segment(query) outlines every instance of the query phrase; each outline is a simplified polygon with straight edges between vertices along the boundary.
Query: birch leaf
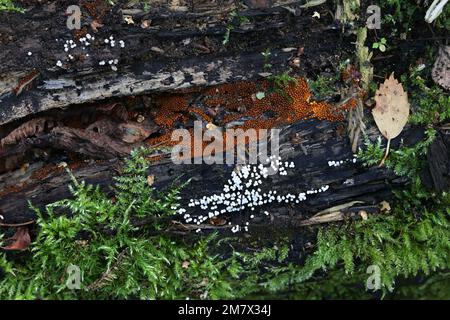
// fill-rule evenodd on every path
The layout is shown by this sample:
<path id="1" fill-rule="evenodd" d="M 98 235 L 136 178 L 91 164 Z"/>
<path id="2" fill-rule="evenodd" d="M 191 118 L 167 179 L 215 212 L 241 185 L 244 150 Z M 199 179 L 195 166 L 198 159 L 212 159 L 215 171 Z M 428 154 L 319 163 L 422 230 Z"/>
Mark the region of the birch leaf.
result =
<path id="1" fill-rule="evenodd" d="M 152 186 L 154 183 L 155 179 L 154 175 L 151 175 L 147 176 L 147 182 L 148 186 Z"/>
<path id="2" fill-rule="evenodd" d="M 379 130 L 386 139 L 390 140 L 396 137 L 400 134 L 407 122 L 409 114 L 409 104 L 407 95 L 402 86 L 394 77 L 393 72 L 390 77 L 382 84 L 376 92 L 375 97 L 376 106 L 372 111 L 373 116 Z"/>
<path id="3" fill-rule="evenodd" d="M 379 166 L 383 166 L 384 163 L 389 153 L 389 149 L 391 140 L 398 136 L 401 132 L 406 124 L 409 116 L 409 104 L 406 92 L 404 90 L 402 85 L 394 77 L 393 72 L 388 79 L 387 78 L 383 84 L 382 83 L 376 92 L 375 97 L 376 107 L 371 111 L 378 128 L 382 134 L 388 141 L 385 155 Z"/>

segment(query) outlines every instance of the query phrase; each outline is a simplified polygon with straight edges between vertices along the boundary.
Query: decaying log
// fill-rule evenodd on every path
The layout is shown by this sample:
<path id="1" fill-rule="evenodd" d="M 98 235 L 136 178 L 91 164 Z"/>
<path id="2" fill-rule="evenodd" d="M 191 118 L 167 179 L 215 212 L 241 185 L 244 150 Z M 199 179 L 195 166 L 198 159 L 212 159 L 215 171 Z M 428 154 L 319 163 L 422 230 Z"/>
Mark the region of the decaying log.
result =
<path id="1" fill-rule="evenodd" d="M 423 170 L 421 176 L 426 186 L 438 192 L 444 192 L 450 190 L 450 126 L 446 125 L 440 130 L 436 138 L 429 148 L 427 154 L 427 164 Z"/>
<path id="2" fill-rule="evenodd" d="M 324 185 L 330 185 L 329 191 L 314 195 L 298 205 L 274 204 L 261 208 L 261 212 L 268 211 L 272 220 L 262 220 L 259 225 L 277 229 L 277 227 L 290 228 L 301 225 L 301 221 L 324 209 L 353 201 L 362 201 L 357 206 L 374 207 L 383 200 L 390 201 L 392 188 L 404 185 L 408 179 L 398 177 L 386 168 L 364 168 L 360 164 L 347 163 L 338 168 L 329 167 L 328 161 L 352 158 L 351 146 L 348 137 L 339 134 L 338 127 L 342 124 L 313 120 L 299 122 L 282 129 L 280 140 L 280 155 L 284 161 L 293 161 L 296 167 L 286 176 L 270 176 L 261 189 L 266 190 L 277 190 L 281 193 L 291 192 L 295 193 Z M 36 206 L 41 208 L 47 203 L 70 196 L 67 186 L 70 182 L 68 174 L 61 168 L 55 165 L 43 169 L 36 165 L 23 172 L 19 170 L 2 175 L 0 181 L 0 188 L 3 192 L 0 197 L 0 211 L 6 223 L 17 223 L 33 219 L 34 213 L 28 208 L 27 199 Z M 149 172 L 155 176 L 155 188 L 166 188 L 177 178 L 182 180 L 192 179 L 189 185 L 182 193 L 182 205 L 186 206 L 188 200 L 193 197 L 197 198 L 215 193 L 220 193 L 224 184 L 229 178 L 233 167 L 226 165 L 176 165 L 168 159 L 158 161 L 151 165 Z M 72 171 L 78 179 L 102 186 L 107 191 L 112 179 L 119 169 L 121 160 L 115 158 L 110 160 L 81 162 L 72 166 Z M 402 138 L 405 145 L 413 144 L 423 138 L 423 131 L 417 128 L 408 128 L 392 142 L 395 148 Z M 225 217 L 227 221 L 242 222 L 250 212 Z M 367 132 L 373 140 L 380 133 L 372 126 Z M 353 215 L 360 210 L 353 209 Z M 201 213 L 192 211 L 192 215 Z"/>
<path id="3" fill-rule="evenodd" d="M 210 85 L 241 80 L 252 80 L 271 73 L 275 74 L 283 70 L 302 48 L 302 56 L 297 67 L 300 74 L 316 75 L 320 70 L 332 70 L 338 63 L 345 51 L 352 47 L 352 37 L 340 35 L 340 28 L 329 13 L 335 10 L 325 4 L 312 8 L 305 8 L 302 1 L 249 1 L 243 7 L 236 7 L 235 1 L 176 1 L 182 5 L 172 6 L 163 1 L 152 3 L 150 12 L 119 5 L 110 13 L 100 5 L 95 11 L 89 4 L 103 1 L 81 1 L 83 18 L 81 31 L 73 32 L 66 27 L 66 1 L 50 1 L 34 7 L 28 7 L 24 14 L 0 13 L 0 118 L 0 125 L 46 110 L 68 107 L 108 98 Z M 79 39 L 89 33 L 97 39 L 83 49 Z M 230 18 L 230 13 L 238 9 L 239 15 L 248 19 L 244 24 Z M 77 42 L 77 47 L 65 53 L 64 46 L 66 39 Z M 232 26 L 229 43 L 224 45 L 223 40 L 229 26 Z M 112 35 L 117 43 L 114 48 L 104 43 Z M 268 62 L 260 52 L 270 49 L 271 54 Z M 323 13 L 320 20 L 311 17 L 314 10 Z M 109 62 L 117 59 L 117 71 L 112 71 Z M 93 29 L 92 21 L 100 22 L 104 26 Z M 273 66 L 270 70 L 263 70 L 266 61 Z M 127 23 L 123 16 L 131 16 L 134 23 Z M 125 42 L 123 49 L 119 44 L 120 39 Z M 57 66 L 58 61 L 62 61 L 62 67 Z M 73 56 L 72 60 L 68 58 L 69 53 Z"/>
<path id="4" fill-rule="evenodd" d="M 126 7 L 122 0 L 111 10 L 103 5 L 93 6 L 97 1 L 80 1 L 84 18 L 81 31 L 73 32 L 66 28 L 66 1 L 42 1 L 41 5 L 26 7 L 26 14 L 0 13 L 0 138 L 0 215 L 2 224 L 26 223 L 36 217 L 28 205 L 29 200 L 39 209 L 51 202 L 72 196 L 68 188 L 70 177 L 58 163 L 65 160 L 77 179 L 101 186 L 108 193 L 114 177 L 120 169 L 124 156 L 154 133 L 163 130 L 145 117 L 144 121 L 129 118 L 117 100 L 144 94 L 196 90 L 203 87 L 240 80 L 253 80 L 284 71 L 288 65 L 299 75 L 314 76 L 323 71 L 331 73 L 353 47 L 354 37 L 342 33 L 342 27 L 334 20 L 332 3 L 320 1 L 321 5 L 310 7 L 303 1 L 274 0 L 260 1 L 198 1 L 153 1 L 149 13 L 134 7 Z M 328 191 L 312 195 L 300 204 L 271 204 L 257 210 L 252 229 L 265 234 L 276 233 L 279 228 L 294 231 L 301 226 L 324 221 L 311 219 L 318 211 L 349 203 L 355 204 L 341 210 L 339 215 L 328 219 L 345 219 L 376 211 L 380 201 L 391 201 L 392 189 L 408 182 L 385 168 L 364 168 L 360 164 L 346 163 L 338 168 L 330 167 L 328 161 L 352 158 L 352 148 L 342 123 L 313 120 L 303 120 L 281 128 L 280 155 L 284 161 L 293 161 L 296 167 L 286 176 L 270 176 L 260 189 L 296 193 L 329 184 Z M 176 165 L 167 158 L 153 162 L 148 172 L 155 176 L 155 188 L 166 188 L 177 178 L 192 181 L 181 193 L 183 208 L 189 199 L 221 192 L 233 169 L 227 165 Z M 392 147 L 396 147 L 401 139 L 408 146 L 422 139 L 422 129 L 409 127 L 397 138 L 392 141 Z M 228 230 L 228 225 L 203 224 L 199 226 L 174 223 L 173 230 L 215 229 Z M 225 222 L 243 223 L 251 213 L 244 211 L 239 214 L 224 216 Z M 78 40 L 89 33 L 97 39 L 84 52 Z M 66 40 L 76 41 L 78 47 L 69 52 L 75 56 L 70 60 L 64 48 Z M 86 107 L 86 121 L 77 119 L 76 124 L 68 123 L 73 115 L 79 116 Z M 366 132 L 372 140 L 380 134 L 375 126 L 366 128 Z M 233 11 L 246 18 L 245 23 L 229 14 Z M 106 38 L 110 43 L 110 36 L 114 36 L 116 47 L 104 43 Z M 55 156 L 47 155 L 48 150 L 65 151 Z M 321 19 L 313 18 L 314 11 L 320 12 Z M 73 153 L 78 157 L 73 161 L 66 161 Z M 227 45 L 222 42 L 231 29 Z M 270 48 L 270 57 L 260 54 Z M 205 213 L 194 211 L 193 216 Z M 95 113 L 88 110 L 90 103 Z"/>

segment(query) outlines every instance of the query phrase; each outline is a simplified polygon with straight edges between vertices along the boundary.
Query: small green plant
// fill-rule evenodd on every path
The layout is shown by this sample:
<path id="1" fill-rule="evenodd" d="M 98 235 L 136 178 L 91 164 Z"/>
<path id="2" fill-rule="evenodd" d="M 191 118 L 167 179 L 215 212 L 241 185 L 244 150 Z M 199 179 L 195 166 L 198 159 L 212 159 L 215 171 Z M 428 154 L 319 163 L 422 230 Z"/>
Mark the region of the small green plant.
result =
<path id="1" fill-rule="evenodd" d="M 373 50 L 374 49 L 378 49 L 382 52 L 385 52 L 387 47 L 387 42 L 386 38 L 382 37 L 378 42 L 374 42 L 372 45 Z"/>
<path id="2" fill-rule="evenodd" d="M 316 79 L 314 80 L 309 80 L 308 83 L 310 88 L 313 93 L 315 98 L 319 100 L 322 100 L 328 98 L 333 95 L 336 94 L 336 83 L 338 80 L 338 76 L 328 76 L 318 75 Z"/>
<path id="3" fill-rule="evenodd" d="M 231 31 L 235 29 L 236 26 L 240 26 L 245 23 L 246 23 L 250 22 L 248 18 L 244 16 L 241 16 L 237 10 L 234 10 L 228 14 L 228 22 L 226 28 L 226 29 L 222 43 L 226 46 L 229 43 L 230 39 Z"/>
<path id="4" fill-rule="evenodd" d="M 13 0 L 0 0 L 0 12 L 3 11 L 21 12 L 22 14 L 24 11 L 24 10 L 15 6 L 12 1 Z"/>
<path id="5" fill-rule="evenodd" d="M 284 73 L 276 75 L 271 75 L 267 77 L 271 85 L 269 89 L 267 92 L 262 90 L 255 93 L 256 99 L 261 100 L 265 98 L 267 94 L 270 94 L 274 92 L 278 93 L 286 98 L 289 98 L 285 91 L 286 87 L 288 87 L 290 83 L 297 83 L 297 79 L 291 76 L 290 76 L 288 72 L 284 72 Z M 269 52 L 269 54 L 267 56 L 271 54 Z"/>
<path id="6" fill-rule="evenodd" d="M 283 73 L 276 75 L 270 76 L 269 75 L 268 80 L 273 82 L 276 87 L 281 89 L 286 87 L 289 86 L 290 83 L 297 83 L 297 79 L 291 76 L 290 76 L 288 72 L 283 72 Z"/>

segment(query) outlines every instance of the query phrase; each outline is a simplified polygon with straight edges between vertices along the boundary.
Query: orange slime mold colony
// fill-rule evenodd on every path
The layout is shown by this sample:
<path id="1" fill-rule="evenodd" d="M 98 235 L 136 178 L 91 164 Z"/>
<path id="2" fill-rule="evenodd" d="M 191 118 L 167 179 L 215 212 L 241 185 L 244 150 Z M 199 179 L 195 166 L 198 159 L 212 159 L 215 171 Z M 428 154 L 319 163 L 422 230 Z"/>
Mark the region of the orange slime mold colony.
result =
<path id="1" fill-rule="evenodd" d="M 305 79 L 297 77 L 296 82 L 292 82 L 284 88 L 284 94 L 276 91 L 268 93 L 269 89 L 269 81 L 251 82 L 239 82 L 211 87 L 201 91 L 202 99 L 197 99 L 194 105 L 189 103 L 193 93 L 163 96 L 156 99 L 157 114 L 154 120 L 160 126 L 165 129 L 166 133 L 159 137 L 148 140 L 148 144 L 162 143 L 166 145 L 174 145 L 170 140 L 172 131 L 176 123 L 185 124 L 189 118 L 200 118 L 205 122 L 212 123 L 214 117 L 204 110 L 215 112 L 222 110 L 225 114 L 222 119 L 216 119 L 216 124 L 220 127 L 239 120 L 239 124 L 235 128 L 250 129 L 268 129 L 286 125 L 306 119 L 314 119 L 330 121 L 341 121 L 345 119 L 345 113 L 356 106 L 356 99 L 351 99 L 346 103 L 340 106 L 335 106 L 325 102 L 310 101 L 312 94 Z M 266 92 L 265 98 L 257 99 L 255 94 L 260 91 Z"/>

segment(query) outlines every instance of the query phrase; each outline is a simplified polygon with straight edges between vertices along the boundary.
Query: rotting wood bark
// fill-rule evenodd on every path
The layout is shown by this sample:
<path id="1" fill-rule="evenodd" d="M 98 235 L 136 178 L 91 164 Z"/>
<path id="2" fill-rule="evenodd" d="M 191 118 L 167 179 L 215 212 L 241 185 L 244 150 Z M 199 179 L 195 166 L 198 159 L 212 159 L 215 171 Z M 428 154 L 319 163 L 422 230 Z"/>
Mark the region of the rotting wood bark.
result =
<path id="1" fill-rule="evenodd" d="M 228 13 L 236 9 L 235 1 L 200 1 L 193 4 L 189 1 L 177 1 L 185 4 L 174 8 L 157 1 L 149 13 L 125 7 L 120 8 L 115 15 L 109 16 L 99 8 L 93 14 L 89 5 L 82 2 L 84 20 L 82 30 L 76 34 L 66 28 L 64 12 L 67 4 L 63 1 L 51 1 L 35 7 L 29 7 L 25 14 L 0 13 L 0 45 L 0 125 L 43 111 L 55 108 L 64 108 L 112 97 L 129 96 L 152 92 L 158 92 L 260 78 L 263 71 L 264 58 L 260 53 L 267 48 L 271 49 L 272 73 L 280 72 L 297 53 L 298 48 L 304 48 L 298 73 L 312 75 L 321 70 L 334 68 L 345 51 L 351 47 L 352 37 L 341 36 L 339 28 L 328 13 L 334 9 L 324 5 L 310 9 L 301 8 L 302 1 L 270 1 L 265 5 L 248 3 L 239 10 L 239 14 L 247 17 L 250 21 L 244 25 L 235 25 L 228 46 L 223 46 L 222 41 L 229 22 Z M 87 58 L 79 43 L 73 60 L 66 61 L 67 55 L 63 46 L 65 40 L 76 39 L 88 32 L 101 41 L 113 34 L 116 41 L 123 40 L 126 48 L 113 48 L 100 44 L 91 44 Z M 118 72 L 112 72 L 108 63 L 100 67 L 99 62 L 118 58 Z M 91 22 L 96 19 L 104 25 L 96 32 L 92 31 Z M 319 22 L 311 17 L 313 9 L 324 13 Z M 125 13 L 133 17 L 134 24 L 128 24 L 122 19 Z M 65 62 L 62 68 L 55 66 L 58 60 Z M 150 21 L 148 28 L 140 25 L 145 21 Z M 31 75 L 34 81 L 24 86 Z"/>
<path id="2" fill-rule="evenodd" d="M 76 177 L 107 189 L 121 164 L 121 158 L 147 136 L 158 130 L 149 123 L 145 127 L 120 116 L 97 119 L 96 115 L 79 128 L 62 123 L 63 119 L 37 120 L 36 116 L 46 117 L 57 108 L 66 108 L 65 119 L 70 118 L 70 112 L 96 101 L 156 92 L 195 90 L 199 87 L 242 80 L 259 79 L 263 70 L 264 58 L 260 53 L 267 48 L 271 49 L 272 74 L 284 70 L 293 58 L 301 60 L 295 73 L 312 76 L 322 71 L 332 71 L 352 45 L 353 38 L 340 34 L 341 29 L 327 12 L 334 9 L 325 5 L 309 9 L 301 8 L 302 1 L 272 1 L 272 6 L 266 6 L 264 1 L 257 1 L 239 11 L 251 21 L 245 25 L 235 25 L 228 47 L 222 44 L 228 21 L 228 13 L 235 9 L 234 1 L 186 3 L 175 8 L 162 5 L 153 6 L 150 14 L 124 7 L 115 14 L 90 13 L 83 30 L 102 40 L 112 35 L 127 44 L 123 50 L 112 50 L 99 45 L 92 50 L 89 59 L 77 59 L 72 63 L 65 63 L 62 69 L 56 67 L 56 61 L 64 60 L 63 41 L 77 36 L 65 28 L 64 1 L 48 1 L 41 7 L 30 8 L 26 14 L 7 16 L 11 20 L 0 19 L 0 60 L 5 62 L 0 67 L 0 134 L 3 138 L 12 128 L 35 121 L 37 126 L 23 127 L 4 141 L 1 156 L 13 163 L 0 163 L 0 213 L 4 224 L 21 223 L 34 219 L 35 215 L 28 207 L 28 200 L 40 208 L 51 202 L 70 196 L 68 188 L 70 178 L 54 159 L 46 164 L 45 149 L 51 148 L 79 154 L 85 158 L 68 163 Z M 299 206 L 279 204 L 262 209 L 270 212 L 268 217 L 260 215 L 253 225 L 263 231 L 300 227 L 314 214 L 323 209 L 356 200 L 365 204 L 345 211 L 345 217 L 354 217 L 361 209 L 372 213 L 380 201 L 392 199 L 391 189 L 408 181 L 383 168 L 363 168 L 358 165 L 329 168 L 327 161 L 349 158 L 352 154 L 348 139 L 340 133 L 342 124 L 310 120 L 298 122 L 283 128 L 281 152 L 284 161 L 295 161 L 296 167 L 288 176 L 270 178 L 270 188 L 293 193 L 326 184 L 331 186 L 329 191 L 311 197 Z M 178 166 L 168 161 L 156 161 L 149 170 L 155 177 L 155 188 L 165 188 L 177 177 L 192 178 L 191 185 L 182 192 L 183 204 L 194 195 L 198 197 L 220 191 L 233 168 L 225 165 L 192 165 Z M 394 148 L 403 137 L 406 145 L 415 144 L 422 136 L 421 130 L 409 128 L 393 142 Z M 4 173 L 26 158 L 27 154 L 38 152 L 40 161 L 32 161 L 26 167 Z M 109 66 L 99 67 L 99 61 L 119 58 L 119 72 L 112 72 Z M 139 139 L 121 136 L 119 128 L 128 125 L 133 126 Z M 227 222 L 240 223 L 248 218 L 248 211 L 238 215 L 226 217 Z M 134 25 L 123 22 L 122 13 L 132 16 Z M 367 128 L 370 138 L 379 135 L 377 128 Z M 199 226 L 206 229 L 228 229 L 208 224 Z M 316 10 L 322 14 L 319 22 L 311 17 Z M 95 32 L 92 27 L 94 20 L 103 25 Z M 180 227 L 183 231 L 199 228 L 189 225 Z M 36 33 L 29 33 L 30 21 Z M 175 223 L 173 229 L 180 232 L 179 224 Z M 102 112 L 101 107 L 93 105 L 97 112 Z"/>
<path id="3" fill-rule="evenodd" d="M 443 128 L 439 131 L 436 138 L 429 148 L 427 154 L 427 163 L 422 172 L 421 177 L 427 187 L 435 190 L 438 192 L 450 191 L 450 127 L 447 127 L 447 129 Z"/>
<path id="4" fill-rule="evenodd" d="M 294 161 L 296 168 L 286 176 L 275 176 L 269 179 L 266 187 L 277 190 L 282 193 L 289 192 L 295 193 L 326 184 L 330 185 L 330 190 L 313 196 L 303 203 L 294 206 L 281 204 L 277 204 L 261 209 L 269 211 L 272 221 L 260 221 L 275 228 L 279 227 L 294 226 L 311 215 L 323 209 L 352 201 L 361 201 L 367 206 L 375 206 L 383 200 L 392 199 L 391 188 L 405 184 L 407 179 L 398 177 L 384 168 L 364 168 L 359 165 L 344 165 L 338 168 L 329 167 L 327 161 L 352 157 L 351 147 L 347 137 L 339 136 L 336 129 L 339 123 L 322 122 L 314 120 L 298 122 L 283 129 L 281 137 L 281 157 L 287 161 Z M 47 203 L 70 196 L 67 186 L 71 180 L 64 170 L 54 165 L 40 172 L 42 166 L 35 164 L 24 173 L 19 170 L 2 175 L 0 189 L 3 190 L 0 200 L 0 211 L 4 218 L 4 223 L 18 223 L 32 219 L 35 214 L 28 208 L 27 199 L 36 206 L 41 208 Z M 233 168 L 226 165 L 175 165 L 170 161 L 163 160 L 154 163 L 149 170 L 155 177 L 155 187 L 164 188 L 171 184 L 175 178 L 192 179 L 191 184 L 181 193 L 183 206 L 194 194 L 196 198 L 221 191 Z M 112 178 L 120 167 L 120 159 L 111 159 L 102 161 L 89 161 L 72 165 L 72 171 L 78 179 L 99 185 L 105 188 L 111 184 Z M 422 131 L 415 128 L 407 128 L 393 143 L 394 148 L 402 138 L 406 145 L 415 143 L 423 137 Z M 244 213 L 226 218 L 237 223 L 244 221 L 250 213 Z M 373 127 L 368 130 L 369 136 L 373 138 L 380 133 Z"/>

